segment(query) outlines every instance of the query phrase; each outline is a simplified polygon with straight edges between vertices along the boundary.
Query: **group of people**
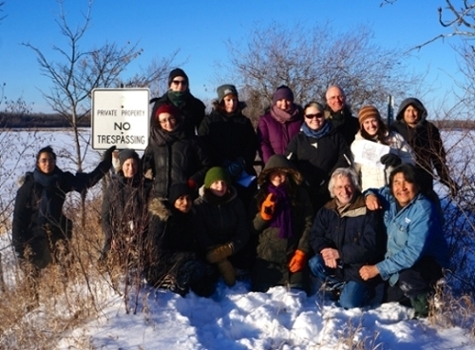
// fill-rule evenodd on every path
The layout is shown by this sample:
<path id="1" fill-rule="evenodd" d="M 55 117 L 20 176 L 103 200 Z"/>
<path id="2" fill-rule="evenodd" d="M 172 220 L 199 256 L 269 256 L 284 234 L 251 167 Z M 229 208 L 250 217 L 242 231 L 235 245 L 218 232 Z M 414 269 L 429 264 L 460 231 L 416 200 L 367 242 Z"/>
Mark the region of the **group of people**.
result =
<path id="1" fill-rule="evenodd" d="M 228 84 L 218 87 L 212 112 L 206 115 L 204 104 L 190 93 L 188 75 L 179 67 L 169 72 L 169 89 L 163 96 L 152 100 L 149 144 L 142 158 L 133 150 L 125 149 L 118 152 L 118 164 L 104 193 L 101 220 L 105 239 L 99 262 L 104 265 L 112 255 L 123 265 L 138 267 L 149 284 L 185 295 L 190 290 L 201 296 L 211 296 L 220 277 L 227 286 L 233 286 L 239 278 L 249 276 L 252 291 L 263 292 L 279 284 L 310 292 L 312 275 L 321 282 L 324 291 L 346 308 L 361 307 L 385 301 L 398 301 L 413 306 L 420 317 L 428 314 L 428 300 L 433 286 L 448 263 L 447 248 L 442 232 L 440 203 L 433 189 L 433 164 L 443 184 L 455 195 L 459 188 L 449 175 L 442 141 L 438 129 L 426 120 L 427 111 L 418 99 L 410 98 L 402 102 L 393 125 L 386 125 L 376 107 L 367 105 L 360 109 L 357 118 L 353 117 L 343 90 L 337 86 L 328 87 L 325 106 L 312 100 L 303 107 L 295 103 L 292 90 L 283 84 L 275 90 L 271 105 L 259 119 L 256 131 L 243 112 L 245 105 L 239 98 L 236 86 Z M 12 232 L 13 244 L 22 265 L 30 264 L 40 270 L 57 259 L 58 246 L 67 247 L 72 235 L 72 222 L 61 213 L 65 194 L 73 190 L 80 192 L 98 182 L 112 167 L 114 147 L 106 151 L 102 161 L 92 173 L 65 174 L 56 165 L 56 155 L 50 146 L 38 151 L 34 172 L 27 173 L 16 199 Z M 257 153 L 264 165 L 259 174 L 254 166 Z"/>

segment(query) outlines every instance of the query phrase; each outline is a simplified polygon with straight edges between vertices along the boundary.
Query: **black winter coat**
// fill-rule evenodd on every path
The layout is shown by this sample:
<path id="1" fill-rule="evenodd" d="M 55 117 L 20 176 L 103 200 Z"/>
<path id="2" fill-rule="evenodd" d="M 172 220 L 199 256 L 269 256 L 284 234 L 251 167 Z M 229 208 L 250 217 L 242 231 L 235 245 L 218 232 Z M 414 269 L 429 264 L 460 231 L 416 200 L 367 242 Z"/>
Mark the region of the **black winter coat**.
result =
<path id="1" fill-rule="evenodd" d="M 130 248 L 129 243 L 141 243 L 145 237 L 148 222 L 147 209 L 148 196 L 152 186 L 151 181 L 138 175 L 132 179 L 128 179 L 124 177 L 121 170 L 117 175 L 113 177 L 103 196 L 101 224 L 105 238 L 103 253 L 110 251 L 112 238 L 116 243 L 118 248 L 122 253 L 128 248 Z"/>
<path id="2" fill-rule="evenodd" d="M 197 188 L 203 184 L 205 174 L 211 166 L 211 161 L 204 149 L 200 140 L 195 136 L 186 136 L 186 133 L 182 131 L 170 132 L 155 128 L 152 132 L 150 142 L 144 153 L 143 162 L 144 173 L 151 169 L 153 174 L 154 182 L 154 196 L 160 196 L 164 198 L 168 198 L 170 186 L 174 183 L 186 183 L 191 179 L 196 184 Z"/>
<path id="3" fill-rule="evenodd" d="M 58 167 L 49 175 L 42 174 L 47 177 L 56 177 L 51 186 L 45 187 L 35 180 L 33 173 L 29 172 L 25 175 L 24 182 L 17 192 L 13 216 L 12 239 L 14 248 L 19 258 L 23 259 L 27 258 L 33 265 L 40 269 L 45 267 L 52 262 L 55 254 L 55 245 L 59 240 L 63 240 L 66 246 L 72 235 L 72 222 L 62 212 L 62 208 L 67 193 L 73 191 L 80 192 L 95 185 L 111 167 L 110 161 L 102 161 L 92 173 L 78 173 L 74 175 L 69 172 L 63 172 Z M 49 216 L 45 218 L 40 209 L 41 201 L 44 195 L 48 197 L 49 207 Z M 31 250 L 31 256 L 25 256 L 25 250 L 28 246 Z"/>
<path id="4" fill-rule="evenodd" d="M 226 160 L 233 162 L 239 157 L 243 158 L 246 164 L 246 172 L 251 175 L 256 174 L 253 164 L 256 156 L 257 146 L 257 136 L 250 120 L 239 111 L 233 114 L 228 114 L 222 113 L 214 109 L 202 122 L 198 131 L 198 135 L 202 138 L 212 158 L 213 165 L 221 167 Z"/>
<path id="5" fill-rule="evenodd" d="M 197 133 L 194 131 L 198 129 L 202 121 L 205 116 L 205 110 L 206 108 L 202 101 L 194 97 L 190 92 L 186 92 L 187 97 L 183 105 L 177 106 L 180 110 L 184 119 L 185 131 L 188 136 L 194 135 Z M 157 110 L 160 106 L 164 104 L 168 104 L 173 105 L 173 104 L 169 97 L 168 92 L 159 98 L 155 98 L 150 101 L 150 103 L 153 103 L 151 118 L 151 125 L 156 118 L 155 114 Z"/>
<path id="6" fill-rule="evenodd" d="M 353 116 L 349 107 L 345 106 L 341 111 L 334 113 L 329 106 L 325 106 L 325 117 L 332 125 L 343 137 L 348 145 L 351 145 L 355 138 L 356 133 L 359 131 L 360 127 L 358 119 Z"/>
<path id="7" fill-rule="evenodd" d="M 312 248 L 316 254 L 320 254 L 321 250 L 325 248 L 332 248 L 337 249 L 340 255 L 339 265 L 335 272 L 335 276 L 343 281 L 353 281 L 361 283 L 369 283 L 363 281 L 359 274 L 359 270 L 363 265 L 374 264 L 380 261 L 384 258 L 386 239 L 386 235 L 379 212 L 367 210 L 363 195 L 358 195 L 354 202 L 340 214 L 337 209 L 336 198 L 329 202 L 317 212 L 310 234 L 310 243 Z"/>
<path id="8" fill-rule="evenodd" d="M 198 231 L 198 242 L 203 249 L 207 250 L 214 246 L 226 243 L 232 243 L 234 254 L 243 248 L 249 239 L 250 229 L 246 210 L 242 202 L 237 196 L 234 187 L 230 187 L 230 192 L 224 201 L 217 202 L 213 201 L 208 191 L 203 186 L 200 190 L 200 197 L 195 200 L 195 224 Z"/>

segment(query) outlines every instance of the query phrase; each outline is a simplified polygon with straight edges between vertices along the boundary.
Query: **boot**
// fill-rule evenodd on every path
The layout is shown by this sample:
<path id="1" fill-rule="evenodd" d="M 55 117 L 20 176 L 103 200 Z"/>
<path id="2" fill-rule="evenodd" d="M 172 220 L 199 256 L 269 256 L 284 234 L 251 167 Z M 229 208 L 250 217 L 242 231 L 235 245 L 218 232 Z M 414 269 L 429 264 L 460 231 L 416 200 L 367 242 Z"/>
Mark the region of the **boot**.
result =
<path id="1" fill-rule="evenodd" d="M 236 280 L 234 268 L 230 262 L 226 259 L 223 260 L 217 263 L 218 270 L 226 285 L 231 286 L 235 284 Z"/>
<path id="2" fill-rule="evenodd" d="M 410 298 L 410 300 L 411 304 L 415 311 L 414 318 L 425 318 L 428 316 L 429 310 L 428 295 L 427 293 L 423 293 L 421 294 L 420 294 L 416 297 Z"/>

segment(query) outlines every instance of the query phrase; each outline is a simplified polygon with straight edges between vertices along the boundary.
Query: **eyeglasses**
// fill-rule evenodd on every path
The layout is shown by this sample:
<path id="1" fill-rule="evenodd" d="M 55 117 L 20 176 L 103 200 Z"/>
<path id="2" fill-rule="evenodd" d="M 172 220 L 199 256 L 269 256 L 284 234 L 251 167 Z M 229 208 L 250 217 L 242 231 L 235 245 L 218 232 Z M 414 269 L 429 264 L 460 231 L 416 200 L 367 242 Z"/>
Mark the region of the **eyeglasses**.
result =
<path id="1" fill-rule="evenodd" d="M 164 124 L 173 122 L 177 119 L 173 117 L 169 117 L 171 118 L 160 120 L 159 119 L 159 123 L 163 125 Z"/>
<path id="2" fill-rule="evenodd" d="M 56 160 L 53 158 L 41 158 L 37 161 L 40 163 L 44 164 L 51 163 L 55 163 Z"/>
<path id="3" fill-rule="evenodd" d="M 305 118 L 310 119 L 318 118 L 322 118 L 324 117 L 323 113 L 319 113 L 317 114 L 307 114 L 306 113 Z"/>
<path id="4" fill-rule="evenodd" d="M 187 83 L 187 81 L 185 80 L 173 80 L 172 83 L 176 85 L 186 85 Z"/>

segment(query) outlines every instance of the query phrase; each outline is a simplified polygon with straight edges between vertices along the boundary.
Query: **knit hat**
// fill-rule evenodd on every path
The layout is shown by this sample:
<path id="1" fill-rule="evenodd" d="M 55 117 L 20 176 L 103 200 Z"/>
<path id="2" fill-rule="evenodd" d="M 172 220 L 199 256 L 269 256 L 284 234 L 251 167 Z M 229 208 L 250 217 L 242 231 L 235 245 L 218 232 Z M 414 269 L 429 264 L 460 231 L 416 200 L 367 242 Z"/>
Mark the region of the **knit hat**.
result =
<path id="1" fill-rule="evenodd" d="M 280 85 L 276 90 L 273 96 L 273 106 L 278 100 L 285 99 L 289 100 L 292 102 L 294 101 L 294 97 L 293 93 L 290 88 L 285 85 Z"/>
<path id="2" fill-rule="evenodd" d="M 362 125 L 365 120 L 371 118 L 375 118 L 379 120 L 381 120 L 381 116 L 379 112 L 376 107 L 372 106 L 363 106 L 360 110 L 358 114 L 358 119 L 360 126 Z"/>
<path id="3" fill-rule="evenodd" d="M 174 204 L 177 199 L 182 196 L 188 195 L 190 196 L 192 195 L 192 191 L 187 184 L 183 183 L 175 183 L 170 187 L 168 199 L 171 204 Z"/>
<path id="4" fill-rule="evenodd" d="M 204 181 L 205 188 L 210 188 L 211 184 L 217 181 L 221 180 L 225 182 L 229 185 L 232 183 L 229 175 L 225 170 L 224 168 L 220 167 L 211 167 L 206 174 Z"/>
<path id="5" fill-rule="evenodd" d="M 231 94 L 232 95 L 236 96 L 237 99 L 238 97 L 238 95 L 237 90 L 235 86 L 230 84 L 224 84 L 226 85 L 222 85 L 217 88 L 218 98 L 218 103 L 221 103 L 224 97 Z"/>
<path id="6" fill-rule="evenodd" d="M 181 69 L 179 68 L 175 68 L 177 69 L 174 69 L 170 72 L 168 80 L 168 86 L 170 86 L 174 78 L 179 77 L 179 76 L 185 78 L 187 85 L 189 81 L 188 77 L 185 72 Z"/>
<path id="7" fill-rule="evenodd" d="M 132 149 L 123 149 L 125 150 L 121 150 L 119 154 L 120 167 L 122 168 L 123 164 L 129 159 L 135 159 L 138 163 L 139 161 L 139 155 Z"/>
<path id="8" fill-rule="evenodd" d="M 158 120 L 159 115 L 162 113 L 168 113 L 173 116 L 176 117 L 177 117 L 180 115 L 180 111 L 175 105 L 166 103 L 167 104 L 162 104 L 162 105 L 158 107 L 155 113 L 155 118 Z"/>

